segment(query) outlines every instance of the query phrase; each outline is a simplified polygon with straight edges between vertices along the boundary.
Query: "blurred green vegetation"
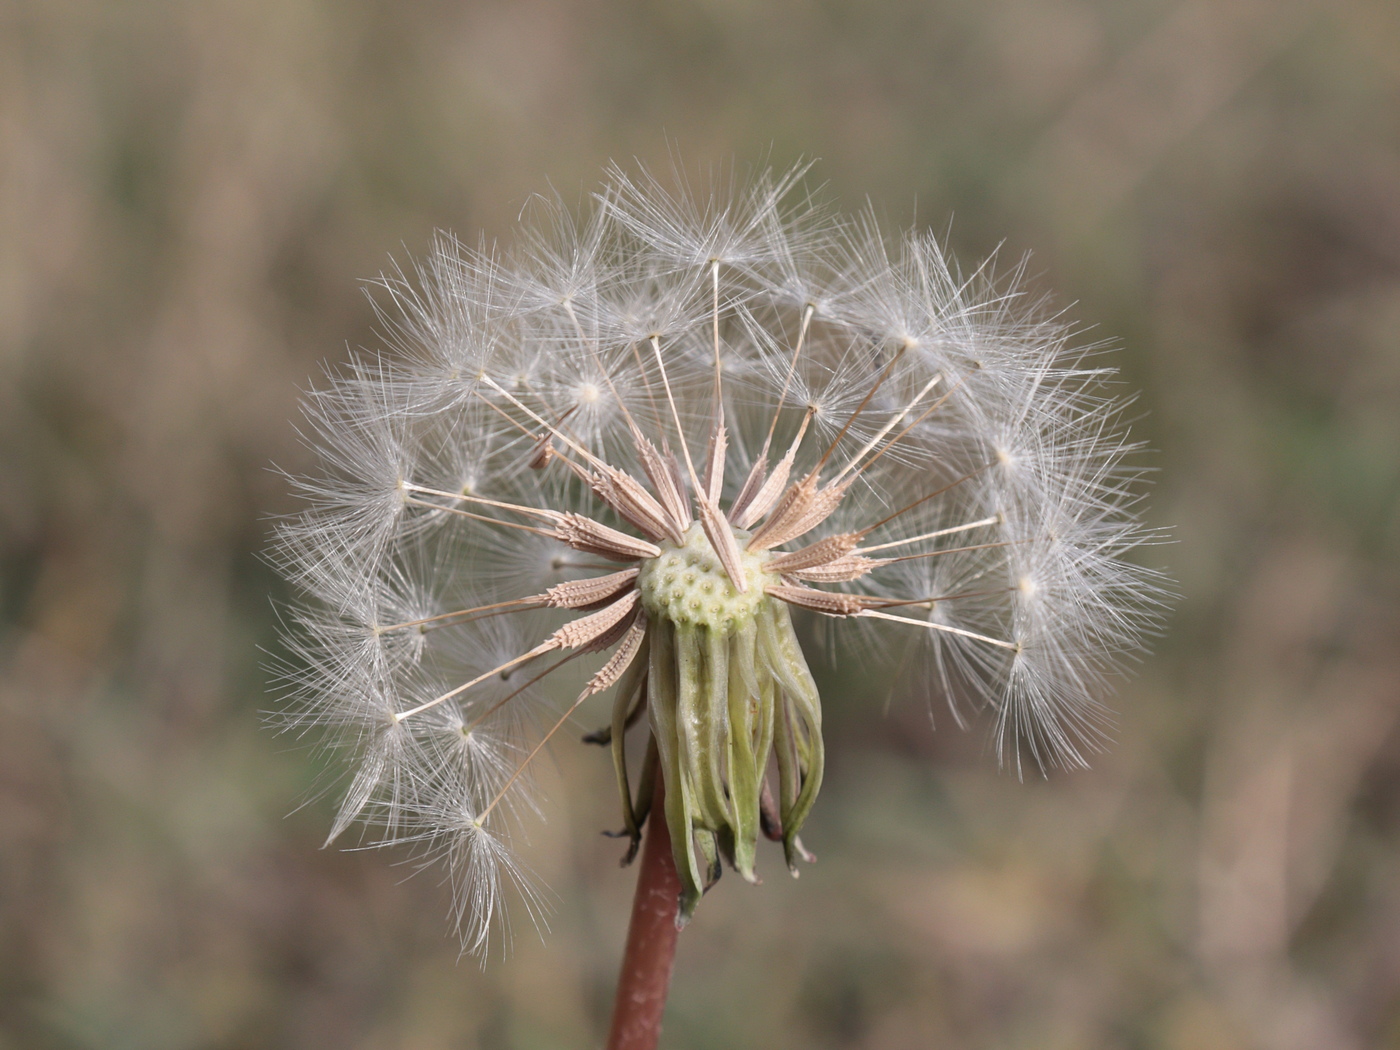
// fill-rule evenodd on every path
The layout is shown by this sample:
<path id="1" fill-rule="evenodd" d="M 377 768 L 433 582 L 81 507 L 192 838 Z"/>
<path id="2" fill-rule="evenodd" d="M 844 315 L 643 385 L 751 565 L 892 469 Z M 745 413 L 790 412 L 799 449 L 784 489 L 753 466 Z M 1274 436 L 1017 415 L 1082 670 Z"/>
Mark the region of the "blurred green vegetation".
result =
<path id="1" fill-rule="evenodd" d="M 316 781 L 315 760 L 259 727 L 281 583 L 259 561 L 271 516 L 291 507 L 272 462 L 297 470 L 308 458 L 293 430 L 298 390 L 350 345 L 377 345 L 360 280 L 426 248 L 434 228 L 506 237 L 526 196 L 549 186 L 582 198 L 609 159 L 703 167 L 815 156 L 831 197 L 941 229 L 964 262 L 1034 249 L 1035 282 L 1123 347 L 1113 357 L 1142 397 L 1140 432 L 1159 450 L 1151 519 L 1175 525 L 1175 545 L 1156 551 L 1184 593 L 1167 635 L 1117 697 L 1118 743 L 1087 772 L 1019 782 L 946 714 L 866 696 L 838 671 L 828 687 L 830 776 L 806 836 L 822 863 L 756 890 L 725 879 L 683 938 L 665 1044 L 677 1048 L 1352 1048 L 1400 1045 L 1400 10 L 1393 0 L 970 0 L 445 3 L 375 0 L 10 0 L 0 28 L 0 1048 L 559 1048 L 600 1042 L 632 884 L 598 830 L 615 822 L 607 762 L 582 748 L 559 748 L 560 791 L 527 856 L 559 896 L 548 938 L 520 929 L 509 958 L 457 964 L 443 886 L 382 854 L 319 851 L 329 804 L 288 812 Z"/>

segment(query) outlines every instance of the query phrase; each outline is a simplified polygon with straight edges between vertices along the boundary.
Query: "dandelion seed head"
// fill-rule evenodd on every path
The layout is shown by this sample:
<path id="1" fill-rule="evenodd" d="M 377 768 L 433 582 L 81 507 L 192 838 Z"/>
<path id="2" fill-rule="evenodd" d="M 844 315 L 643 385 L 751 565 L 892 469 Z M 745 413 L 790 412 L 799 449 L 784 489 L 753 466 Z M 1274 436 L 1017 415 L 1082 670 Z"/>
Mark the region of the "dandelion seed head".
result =
<path id="1" fill-rule="evenodd" d="M 277 670 L 286 701 L 278 724 L 352 758 L 331 838 L 359 823 L 372 844 L 406 843 L 422 863 L 446 865 L 465 951 L 481 951 L 507 923 L 507 889 L 541 922 L 548 903 L 514 849 L 526 822 L 539 818 L 538 757 L 592 695 L 612 695 L 611 734 L 650 733 L 688 919 L 723 863 L 755 882 L 761 822 L 774 819 L 789 870 L 809 856 L 798 834 L 818 795 L 824 760 L 820 698 L 792 617 L 814 621 L 838 653 L 848 647 L 904 669 L 902 687 L 951 706 L 959 724 L 985 709 L 996 750 L 1012 766 L 1082 766 L 1110 728 L 1101 699 L 1122 658 L 1137 651 L 1163 605 L 1164 581 L 1131 557 L 1157 537 L 1136 522 L 1141 479 L 1112 373 L 1062 316 L 1025 290 L 1023 266 L 961 271 L 926 233 L 889 238 L 868 212 L 847 220 L 800 190 L 804 170 L 723 181 L 702 192 L 613 168 L 590 208 L 577 213 L 550 196 L 530 201 L 516 245 L 501 251 L 438 236 L 423 262 L 380 278 L 375 309 L 387 351 L 354 359 L 306 397 L 307 441 L 323 459 L 319 473 L 293 480 L 306 509 L 282 525 L 273 561 L 306 595 L 287 615 L 288 652 Z M 623 821 L 635 844 L 646 799 L 623 796 Z M 613 747 L 621 784 L 648 779 L 626 769 L 627 749 Z"/>

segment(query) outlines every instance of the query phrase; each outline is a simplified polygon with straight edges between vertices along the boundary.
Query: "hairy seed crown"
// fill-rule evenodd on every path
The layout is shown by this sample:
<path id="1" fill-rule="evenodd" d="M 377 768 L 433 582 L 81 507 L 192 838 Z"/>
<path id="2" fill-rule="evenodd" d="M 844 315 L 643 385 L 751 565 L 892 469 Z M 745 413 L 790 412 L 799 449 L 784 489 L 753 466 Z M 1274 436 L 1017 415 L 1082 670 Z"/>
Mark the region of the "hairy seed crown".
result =
<path id="1" fill-rule="evenodd" d="M 900 669 L 904 686 L 963 710 L 986 707 L 998 752 L 1014 763 L 1077 766 L 1105 737 L 1107 717 L 1098 700 L 1121 655 L 1137 650 L 1161 603 L 1161 580 L 1124 556 L 1152 536 L 1136 523 L 1137 478 L 1111 375 L 1018 285 L 1019 274 L 958 273 L 927 234 L 888 240 L 871 218 L 841 219 L 795 190 L 802 170 L 702 199 L 614 170 L 586 216 L 540 202 L 511 251 L 470 250 L 443 236 L 417 272 L 384 277 L 383 323 L 392 351 L 356 359 L 308 396 L 306 409 L 323 473 L 297 481 L 308 508 L 280 529 L 276 560 L 307 597 L 289 616 L 286 728 L 323 730 L 326 746 L 355 758 L 330 838 L 361 821 L 374 843 L 405 843 L 449 865 L 465 947 L 484 948 L 507 885 L 519 886 L 532 913 L 543 904 L 511 846 L 519 819 L 536 810 L 534 772 L 545 747 L 595 694 L 612 693 L 611 719 L 586 739 L 611 748 L 629 860 L 659 796 L 681 880 L 684 919 L 726 864 L 753 881 L 760 837 L 781 841 L 788 869 L 809 856 L 798 835 L 816 799 L 825 767 L 821 703 L 791 612 L 831 622 L 836 643 Z"/>

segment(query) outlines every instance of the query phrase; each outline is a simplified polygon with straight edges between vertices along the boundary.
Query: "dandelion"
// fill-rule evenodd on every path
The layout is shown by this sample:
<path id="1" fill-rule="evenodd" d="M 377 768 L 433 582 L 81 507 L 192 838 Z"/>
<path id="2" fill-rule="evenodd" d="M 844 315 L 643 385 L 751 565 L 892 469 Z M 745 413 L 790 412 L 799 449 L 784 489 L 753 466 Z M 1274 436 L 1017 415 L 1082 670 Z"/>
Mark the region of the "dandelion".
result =
<path id="1" fill-rule="evenodd" d="M 544 901 L 512 846 L 521 820 L 538 815 L 532 775 L 543 751 L 593 695 L 612 692 L 610 721 L 586 738 L 611 750 L 628 863 L 650 826 L 677 872 L 669 914 L 682 926 L 726 866 L 755 883 L 763 837 L 779 842 L 790 871 L 811 858 L 800 835 L 822 785 L 822 706 L 793 618 L 829 625 L 835 645 L 865 653 L 906 652 L 904 680 L 917 692 L 990 711 L 996 748 L 1011 765 L 1078 766 L 1105 738 L 1104 679 L 1152 623 L 1160 582 L 1123 556 L 1150 536 L 1133 519 L 1136 474 L 1110 371 L 1070 344 L 1072 330 L 990 266 L 961 275 L 930 236 L 913 232 L 891 242 L 871 219 L 842 220 L 797 191 L 803 169 L 704 199 L 613 169 L 586 217 L 539 200 L 515 250 L 503 254 L 440 237 L 422 266 L 381 280 L 389 354 L 358 358 L 306 400 L 312 440 L 327 469 L 298 483 L 308 507 L 281 529 L 276 559 L 309 598 L 293 615 L 287 727 L 320 729 L 356 763 L 330 838 L 360 820 L 376 843 L 408 842 L 450 868 L 465 948 L 484 950 L 511 883 L 537 918 Z M 645 758 L 628 764 L 627 736 L 646 739 Z"/>

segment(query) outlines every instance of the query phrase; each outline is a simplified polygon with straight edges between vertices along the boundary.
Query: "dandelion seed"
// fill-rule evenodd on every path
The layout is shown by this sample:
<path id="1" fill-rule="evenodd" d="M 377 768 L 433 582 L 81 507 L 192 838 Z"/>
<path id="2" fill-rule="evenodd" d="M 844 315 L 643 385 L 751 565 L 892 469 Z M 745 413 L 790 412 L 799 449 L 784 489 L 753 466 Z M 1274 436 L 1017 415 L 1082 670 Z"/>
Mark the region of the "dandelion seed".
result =
<path id="1" fill-rule="evenodd" d="M 501 258 L 442 237 L 419 270 L 386 278 L 383 321 L 397 354 L 355 361 L 306 403 L 324 475 L 297 481 L 309 507 L 282 528 L 275 559 L 310 598 L 292 620 L 286 727 L 323 729 L 357 761 L 331 837 L 361 819 L 378 843 L 409 842 L 448 864 L 465 947 L 483 950 L 512 881 L 536 918 L 545 904 L 510 845 L 518 820 L 535 811 L 535 759 L 590 694 L 614 691 L 610 724 L 587 739 L 611 746 L 630 860 L 658 791 L 680 881 L 679 919 L 686 922 L 725 864 L 756 882 L 761 836 L 780 839 L 789 870 L 810 857 L 799 836 L 819 792 L 824 764 L 821 702 L 789 610 L 832 622 L 841 645 L 912 647 L 913 689 L 990 710 L 1001 757 L 1014 764 L 1079 766 L 1105 736 L 1100 697 L 1117 658 L 1136 649 L 1160 606 L 1161 580 L 1124 557 L 1151 536 L 1133 518 L 1136 474 L 1108 372 L 1071 345 L 1068 326 L 1022 298 L 1017 272 L 999 283 L 989 265 L 966 277 L 922 234 L 890 242 L 869 217 L 846 222 L 793 193 L 802 171 L 762 179 L 726 200 L 667 194 L 656 180 L 613 171 L 590 214 L 577 219 L 553 202 L 540 202 L 516 252 Z M 577 660 L 595 668 L 582 693 L 550 687 Z M 630 731 L 649 735 L 645 764 L 629 771 L 623 741 Z"/>

